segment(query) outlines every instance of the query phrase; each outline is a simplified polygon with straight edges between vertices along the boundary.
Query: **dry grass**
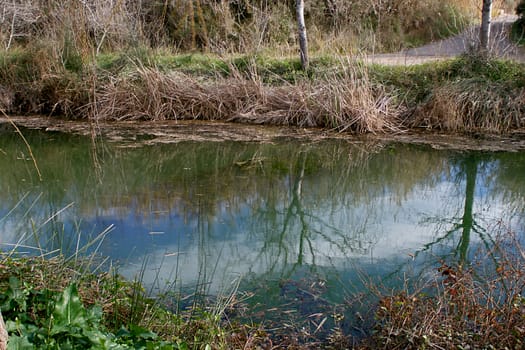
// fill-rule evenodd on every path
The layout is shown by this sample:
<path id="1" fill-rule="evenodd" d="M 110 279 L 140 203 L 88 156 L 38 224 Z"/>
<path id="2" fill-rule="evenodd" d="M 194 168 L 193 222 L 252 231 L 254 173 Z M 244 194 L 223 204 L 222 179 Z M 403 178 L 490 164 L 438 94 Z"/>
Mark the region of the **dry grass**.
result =
<path id="1" fill-rule="evenodd" d="M 35 47 L 30 50 L 13 51 L 0 57 L 0 108 L 6 113 L 60 115 L 72 118 L 95 118 L 109 120 L 180 120 L 185 119 L 230 121 L 244 123 L 326 128 L 332 130 L 365 133 L 397 132 L 409 129 L 433 129 L 454 132 L 507 132 L 525 126 L 525 89 L 522 85 L 523 67 L 496 61 L 487 61 L 462 58 L 434 71 L 424 70 L 405 78 L 402 72 L 394 73 L 394 80 L 402 83 L 390 85 L 368 75 L 371 68 L 349 59 L 307 73 L 295 71 L 292 65 L 274 67 L 278 74 L 266 72 L 264 67 L 252 63 L 242 68 L 237 68 L 227 61 L 221 61 L 221 69 L 216 70 L 216 76 L 204 75 L 200 71 L 189 74 L 163 67 L 157 68 L 146 58 L 147 67 L 139 63 L 127 63 L 120 73 L 110 73 L 97 68 L 91 63 L 80 63 L 76 66 L 46 59 L 52 50 L 47 47 Z M 403 97 L 408 91 L 425 97 L 414 100 Z M 287 81 L 277 74 L 294 77 Z M 229 64 L 229 75 L 221 75 Z M 427 74 L 433 74 L 433 79 L 427 79 Z"/>
<path id="2" fill-rule="evenodd" d="M 352 43 L 346 50 L 354 48 L 368 52 L 396 51 L 405 47 L 417 45 L 454 34 L 462 30 L 476 19 L 478 10 L 475 1 L 461 0 L 432 1 L 428 0 L 382 0 L 360 1 L 329 0 L 313 2 L 316 9 L 312 12 L 316 19 L 315 23 L 324 23 L 318 31 L 313 31 L 314 36 L 312 37 L 313 47 L 320 37 L 328 38 L 340 37 L 339 33 L 344 33 L 346 38 L 351 37 Z M 331 3 L 333 10 L 329 12 L 329 16 L 321 17 L 324 5 L 321 3 Z M 336 49 L 341 50 L 340 46 L 336 43 Z M 324 35 L 327 31 L 330 35 Z"/>
<path id="3" fill-rule="evenodd" d="M 475 78 L 456 82 L 451 82 L 435 88 L 428 101 L 417 109 L 413 119 L 408 126 L 414 128 L 436 129 L 454 132 L 475 132 L 479 131 L 490 132 L 504 132 L 525 126 L 525 89 L 510 88 L 506 83 L 488 83 Z"/>
<path id="4" fill-rule="evenodd" d="M 118 0 L 46 1 L 11 0 L 0 2 L 0 42 L 6 49 L 44 40 L 56 47 L 59 56 L 66 41 L 70 42 L 76 50 L 85 56 L 106 51 L 141 45 L 151 47 L 168 46 L 186 50 L 209 50 L 222 53 L 257 52 L 264 50 L 289 51 L 296 50 L 296 28 L 293 2 L 249 0 L 235 1 L 214 1 L 196 0 L 191 2 L 179 0 L 138 2 Z M 307 2 L 306 12 L 313 42 L 320 43 L 327 38 L 354 38 L 351 42 L 347 40 L 338 48 L 347 52 L 355 48 L 371 50 L 396 49 L 406 44 L 406 40 L 413 42 L 427 41 L 460 30 L 471 21 L 477 10 L 474 0 L 448 0 L 439 2 L 427 0 L 379 0 L 351 2 L 344 0 L 313 0 Z M 339 34 L 348 32 L 348 36 L 343 37 Z"/>
<path id="5" fill-rule="evenodd" d="M 97 93 L 96 104 L 90 107 L 96 109 L 98 118 L 109 120 L 142 119 L 154 120 L 175 119 L 224 120 L 246 123 L 332 128 L 340 131 L 367 132 L 398 131 L 398 124 L 397 118 L 400 113 L 400 108 L 394 104 L 392 98 L 379 87 L 375 87 L 368 79 L 365 68 L 350 64 L 343 69 L 343 73 L 327 75 L 323 80 L 313 82 L 305 80 L 296 84 L 283 83 L 279 86 L 264 85 L 254 73 L 249 79 L 237 72 L 228 78 L 220 78 L 205 81 L 179 73 L 163 73 L 155 69 L 140 67 L 132 75 L 113 80 Z"/>
<path id="6" fill-rule="evenodd" d="M 518 237 L 511 233 L 505 233 L 496 237 L 496 244 L 489 250 L 481 249 L 471 265 L 458 264 L 450 265 L 443 264 L 439 270 L 442 277 L 429 287 L 434 293 L 429 296 L 419 292 L 399 294 L 383 298 L 376 315 L 378 322 L 373 343 L 369 344 L 370 348 L 395 349 L 458 349 L 473 348 L 514 349 L 523 348 L 525 336 L 525 300 L 523 296 L 525 289 L 525 250 Z"/>

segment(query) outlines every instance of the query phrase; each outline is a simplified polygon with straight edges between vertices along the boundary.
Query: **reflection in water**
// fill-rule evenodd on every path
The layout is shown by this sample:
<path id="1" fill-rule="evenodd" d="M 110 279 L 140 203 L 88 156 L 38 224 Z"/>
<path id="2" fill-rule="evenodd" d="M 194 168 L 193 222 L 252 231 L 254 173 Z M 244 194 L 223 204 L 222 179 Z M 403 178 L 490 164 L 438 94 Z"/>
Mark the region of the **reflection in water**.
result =
<path id="1" fill-rule="evenodd" d="M 119 261 L 121 274 L 134 277 L 147 259 L 149 269 L 143 279 L 154 289 L 164 290 L 168 282 L 183 290 L 197 288 L 197 292 L 216 294 L 231 287 L 230 283 L 242 276 L 241 288 L 259 292 L 253 299 L 266 307 L 274 305 L 283 294 L 304 292 L 302 285 L 314 286 L 319 300 L 341 302 L 346 295 L 362 287 L 361 273 L 382 278 L 384 284 L 396 283 L 392 272 L 422 271 L 424 266 L 435 266 L 436 258 L 468 260 L 470 252 L 489 238 L 491 223 L 500 219 L 519 232 L 523 232 L 524 185 L 525 153 L 486 154 L 437 151 L 421 147 L 329 141 L 313 144 L 286 141 L 276 144 L 234 143 L 185 143 L 134 148 L 104 143 L 97 151 L 98 168 L 94 167 L 89 140 L 77 136 L 25 131 L 44 179 L 39 180 L 22 142 L 12 133 L 0 137 L 0 192 L 2 199 L 0 218 L 1 242 L 7 250 L 13 242 L 25 247 L 20 249 L 35 253 L 30 247 L 52 250 L 58 247 L 67 254 L 71 254 L 108 228 L 112 228 L 105 238 L 90 248 Z"/>
<path id="2" fill-rule="evenodd" d="M 470 241 L 470 235 L 473 228 L 473 208 L 475 185 L 477 173 L 477 163 L 473 156 L 468 156 L 464 161 L 464 169 L 466 181 L 465 197 L 464 212 L 461 223 L 462 233 L 458 249 L 460 257 L 459 259 L 462 263 L 466 261 L 467 257 L 467 253 Z"/>

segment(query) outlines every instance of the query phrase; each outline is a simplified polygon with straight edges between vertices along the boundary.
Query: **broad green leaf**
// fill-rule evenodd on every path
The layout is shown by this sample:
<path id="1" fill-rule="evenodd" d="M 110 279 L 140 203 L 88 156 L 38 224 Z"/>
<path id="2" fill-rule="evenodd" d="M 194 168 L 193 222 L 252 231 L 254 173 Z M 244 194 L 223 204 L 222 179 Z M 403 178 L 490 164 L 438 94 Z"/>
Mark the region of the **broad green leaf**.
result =
<path id="1" fill-rule="evenodd" d="M 89 331 L 84 331 L 84 333 L 89 339 L 92 344 L 91 349 L 95 350 L 123 350 L 127 348 L 123 346 L 114 342 L 112 334 L 106 334 L 99 330 L 91 330 Z"/>
<path id="2" fill-rule="evenodd" d="M 24 350 L 35 349 L 36 347 L 28 340 L 27 336 L 20 337 L 15 335 L 13 335 L 9 337 L 9 338 L 7 350 Z"/>
<path id="3" fill-rule="evenodd" d="M 154 333 L 144 328 L 137 325 L 132 324 L 131 326 L 130 324 L 130 336 L 131 336 L 138 339 L 138 338 L 145 339 L 156 339 L 157 335 Z"/>
<path id="4" fill-rule="evenodd" d="M 9 287 L 5 294 L 6 299 L 2 307 L 2 311 L 9 311 L 14 309 L 20 311 L 25 312 L 27 309 L 27 296 L 26 292 L 22 287 L 19 280 L 15 277 L 11 276 L 9 279 Z"/>
<path id="5" fill-rule="evenodd" d="M 56 334 L 67 330 L 72 327 L 87 328 L 87 313 L 79 297 L 77 288 L 75 284 L 72 284 L 66 288 L 60 296 L 56 303 L 53 313 L 54 320 L 51 334 Z"/>

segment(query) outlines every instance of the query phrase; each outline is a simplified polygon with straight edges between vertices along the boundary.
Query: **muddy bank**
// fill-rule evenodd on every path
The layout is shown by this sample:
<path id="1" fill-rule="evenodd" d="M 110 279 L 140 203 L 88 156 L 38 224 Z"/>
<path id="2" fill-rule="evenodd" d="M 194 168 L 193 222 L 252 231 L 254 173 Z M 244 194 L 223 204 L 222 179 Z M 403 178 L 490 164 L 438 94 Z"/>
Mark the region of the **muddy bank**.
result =
<path id="1" fill-rule="evenodd" d="M 0 128 L 9 128 L 12 122 L 24 128 L 71 133 L 80 135 L 101 137 L 110 142 L 117 142 L 125 146 L 136 146 L 189 141 L 211 141 L 215 142 L 230 141 L 255 142 L 270 142 L 286 139 L 304 140 L 306 142 L 314 142 L 332 139 L 344 139 L 351 143 L 375 142 L 387 144 L 392 143 L 402 143 L 428 145 L 436 149 L 444 149 L 478 151 L 525 151 L 525 129 L 516 130 L 506 135 L 494 134 L 474 134 L 466 135 L 426 131 L 410 131 L 391 134 L 374 134 L 356 135 L 315 128 L 304 128 L 251 125 L 213 121 L 143 121 L 93 122 L 68 120 L 42 116 L 15 116 L 8 119 L 4 117 L 0 118 Z"/>

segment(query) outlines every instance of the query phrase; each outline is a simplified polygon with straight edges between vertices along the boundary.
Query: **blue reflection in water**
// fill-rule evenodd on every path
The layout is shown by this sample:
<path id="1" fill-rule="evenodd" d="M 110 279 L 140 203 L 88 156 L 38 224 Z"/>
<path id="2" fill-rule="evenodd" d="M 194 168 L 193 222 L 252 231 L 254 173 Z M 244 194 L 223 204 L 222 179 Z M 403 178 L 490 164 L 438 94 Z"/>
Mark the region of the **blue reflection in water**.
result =
<path id="1" fill-rule="evenodd" d="M 28 136 L 45 181 L 37 182 L 28 159 L 17 156 L 25 151 L 16 138 L 3 137 L 0 145 L 4 153 L 0 158 L 1 240 L 5 250 L 18 243 L 20 251 L 31 254 L 58 249 L 69 255 L 97 238 L 101 238 L 83 253 L 95 251 L 118 262 L 120 273 L 129 278 L 136 276 L 147 261 L 144 282 L 155 291 L 161 291 L 168 286 L 189 294 L 199 284 L 199 292 L 215 295 L 227 292 L 239 277 L 241 290 L 253 292 L 252 304 L 264 309 L 293 304 L 299 314 L 326 312 L 352 295 L 366 291 L 366 282 L 372 280 L 387 287 L 400 287 L 409 276 L 431 279 L 436 277 L 436 268 L 441 261 L 466 260 L 479 248 L 490 242 L 499 220 L 523 236 L 525 153 L 457 153 L 413 146 L 366 144 L 353 145 L 338 140 L 313 145 L 287 142 L 278 144 L 222 143 L 186 143 L 122 149 L 108 144 L 99 153 L 99 168 L 93 166 L 89 140 L 71 136 L 33 132 Z"/>

